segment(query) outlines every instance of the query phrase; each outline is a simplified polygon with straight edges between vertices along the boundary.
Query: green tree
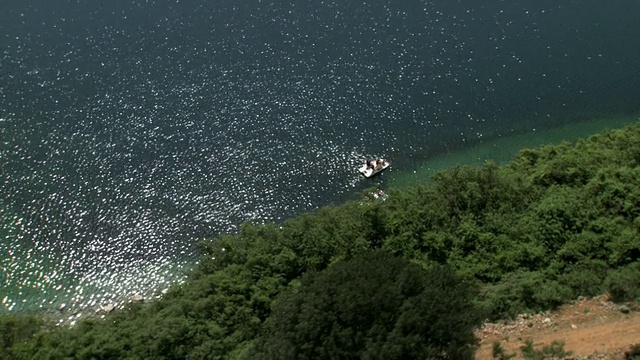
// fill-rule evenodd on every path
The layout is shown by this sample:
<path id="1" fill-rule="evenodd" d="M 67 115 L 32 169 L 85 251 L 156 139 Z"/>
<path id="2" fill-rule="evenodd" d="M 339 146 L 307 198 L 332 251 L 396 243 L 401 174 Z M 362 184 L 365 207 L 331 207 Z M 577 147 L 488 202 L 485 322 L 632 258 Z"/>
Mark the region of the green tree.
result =
<path id="1" fill-rule="evenodd" d="M 336 263 L 325 271 L 304 276 L 300 286 L 288 292 L 277 301 L 261 335 L 247 357 L 257 359 L 401 359 L 450 358 L 472 359 L 477 341 L 472 331 L 483 320 L 483 312 L 471 301 L 476 294 L 474 288 L 457 277 L 451 269 L 438 266 L 426 270 L 415 264 L 382 251 L 369 251 L 348 261 Z"/>
<path id="2" fill-rule="evenodd" d="M 44 324 L 43 320 L 33 316 L 25 315 L 18 315 L 16 316 L 0 316 L 0 359 L 9 359 L 17 357 L 16 348 L 29 347 L 29 342 L 40 330 Z"/>
<path id="3" fill-rule="evenodd" d="M 610 272 L 606 280 L 606 287 L 611 297 L 614 302 L 620 302 L 633 301 L 640 298 L 640 262 L 637 262 Z"/>

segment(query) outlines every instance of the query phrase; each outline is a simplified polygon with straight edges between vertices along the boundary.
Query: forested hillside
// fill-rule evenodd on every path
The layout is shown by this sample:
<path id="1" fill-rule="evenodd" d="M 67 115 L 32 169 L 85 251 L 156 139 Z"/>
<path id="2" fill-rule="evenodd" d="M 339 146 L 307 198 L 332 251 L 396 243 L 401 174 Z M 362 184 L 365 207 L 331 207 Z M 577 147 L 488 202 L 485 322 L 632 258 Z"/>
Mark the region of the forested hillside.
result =
<path id="1" fill-rule="evenodd" d="M 241 232 L 202 243 L 202 258 L 185 283 L 174 286 L 161 300 L 118 310 L 103 319 L 87 319 L 72 328 L 47 326 L 32 318 L 5 317 L 0 320 L 2 335 L 2 358 L 132 358 L 227 359 L 362 358 L 375 359 L 472 358 L 474 344 L 473 331 L 485 318 L 500 319 L 522 313 L 554 308 L 574 298 L 608 292 L 615 301 L 637 301 L 640 291 L 640 124 L 577 141 L 521 151 L 508 165 L 461 166 L 440 173 L 427 185 L 389 192 L 387 201 L 372 200 L 365 193 L 360 200 L 297 216 L 281 225 L 242 224 Z"/>

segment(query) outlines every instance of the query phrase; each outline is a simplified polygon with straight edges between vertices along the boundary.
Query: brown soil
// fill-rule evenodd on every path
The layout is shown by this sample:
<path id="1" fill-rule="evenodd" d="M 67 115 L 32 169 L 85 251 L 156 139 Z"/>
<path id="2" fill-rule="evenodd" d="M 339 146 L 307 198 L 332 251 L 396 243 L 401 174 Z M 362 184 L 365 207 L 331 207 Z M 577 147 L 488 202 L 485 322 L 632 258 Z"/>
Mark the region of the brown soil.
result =
<path id="1" fill-rule="evenodd" d="M 556 340 L 565 342 L 564 349 L 574 351 L 571 358 L 608 359 L 622 359 L 624 351 L 628 350 L 632 344 L 640 344 L 640 312 L 611 303 L 606 296 L 601 296 L 591 299 L 582 299 L 562 307 L 556 311 L 532 315 L 520 315 L 516 320 L 506 323 L 486 323 L 476 334 L 481 340 L 480 346 L 476 354 L 476 360 L 485 360 L 492 359 L 492 346 L 495 341 L 499 341 L 508 354 L 517 353 L 516 359 L 522 359 L 520 348 L 528 338 L 532 339 L 536 349 L 540 349 Z"/>

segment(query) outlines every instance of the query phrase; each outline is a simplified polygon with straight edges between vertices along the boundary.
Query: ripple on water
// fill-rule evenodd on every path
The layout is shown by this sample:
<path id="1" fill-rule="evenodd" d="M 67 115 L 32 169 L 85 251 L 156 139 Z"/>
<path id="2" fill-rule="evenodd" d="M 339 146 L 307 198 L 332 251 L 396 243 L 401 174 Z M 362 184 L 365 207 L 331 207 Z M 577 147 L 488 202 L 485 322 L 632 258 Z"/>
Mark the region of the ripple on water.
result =
<path id="1" fill-rule="evenodd" d="M 240 221 L 277 221 L 346 197 L 355 190 L 370 185 L 353 170 L 364 159 L 378 154 L 407 165 L 451 148 L 548 124 L 565 114 L 600 111 L 608 103 L 637 109 L 638 98 L 630 98 L 637 80 L 637 22 L 628 9 L 616 15 L 615 23 L 629 26 L 607 29 L 597 16 L 569 17 L 578 9 L 582 15 L 600 13 L 582 4 L 545 2 L 461 4 L 446 2 L 378 2 L 365 4 L 331 1 L 297 4 L 268 1 L 239 5 L 235 2 L 160 4 L 151 6 L 137 0 L 126 4 L 77 3 L 68 8 L 58 4 L 8 6 L 1 17 L 6 30 L 0 55 L 0 123 L 3 165 L 0 265 L 5 269 L 0 299 L 6 310 L 65 307 L 70 313 L 121 300 L 137 291 L 151 296 L 182 277 L 185 266 L 193 260 L 196 240 L 235 230 Z M 581 33 L 598 28 L 598 35 L 609 34 L 601 43 Z M 624 44 L 616 55 L 605 51 L 616 43 Z"/>

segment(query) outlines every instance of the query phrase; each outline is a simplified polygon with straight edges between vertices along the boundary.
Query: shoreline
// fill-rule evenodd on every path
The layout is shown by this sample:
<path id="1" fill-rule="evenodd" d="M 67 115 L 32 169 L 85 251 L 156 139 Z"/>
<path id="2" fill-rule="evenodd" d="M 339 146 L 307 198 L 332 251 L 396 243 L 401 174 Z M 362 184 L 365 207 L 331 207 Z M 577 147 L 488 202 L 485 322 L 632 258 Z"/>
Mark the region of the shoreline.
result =
<path id="1" fill-rule="evenodd" d="M 501 136 L 485 142 L 475 144 L 467 148 L 450 152 L 441 153 L 425 159 L 415 167 L 408 169 L 403 169 L 390 172 L 388 178 L 384 179 L 387 187 L 393 189 L 403 189 L 413 185 L 429 183 L 434 175 L 438 172 L 461 165 L 479 165 L 491 161 L 501 165 L 507 164 L 520 151 L 527 148 L 534 148 L 546 145 L 559 144 L 566 141 L 574 142 L 582 138 L 586 138 L 599 133 L 637 123 L 639 114 L 633 115 L 612 115 L 559 126 L 541 130 L 536 130 L 507 137 Z"/>
<path id="2" fill-rule="evenodd" d="M 558 127 L 506 137 L 499 137 L 487 142 L 476 144 L 462 150 L 440 154 L 426 160 L 413 169 L 394 171 L 384 174 L 384 186 L 393 189 L 401 189 L 414 185 L 428 183 L 435 173 L 459 165 L 481 164 L 488 161 L 494 161 L 501 165 L 510 161 L 517 152 L 525 148 L 530 148 L 548 144 L 558 144 L 564 141 L 573 141 L 612 129 L 632 124 L 638 121 L 635 115 L 605 117 L 589 121 L 562 125 Z M 71 321 L 80 314 L 90 315 L 103 306 L 114 305 L 117 309 L 126 304 L 129 297 L 135 294 L 141 294 L 145 299 L 152 300 L 158 296 L 158 286 L 156 290 L 141 290 L 119 297 L 113 297 L 109 303 L 95 303 L 89 308 L 79 308 L 62 300 L 52 300 L 44 307 L 39 302 L 34 302 L 33 307 L 23 306 L 16 310 L 0 311 L 5 314 L 15 314 L 19 313 L 38 314 L 55 317 L 62 322 Z M 173 267 L 180 270 L 183 275 L 173 274 L 172 278 L 183 278 L 184 270 L 190 266 L 177 260 Z M 149 265 L 156 270 L 167 267 L 166 261 L 162 266 Z M 141 272 L 150 273 L 149 269 L 140 269 Z M 63 311 L 58 307 L 63 303 Z M 128 274 L 120 274 L 126 277 Z"/>

